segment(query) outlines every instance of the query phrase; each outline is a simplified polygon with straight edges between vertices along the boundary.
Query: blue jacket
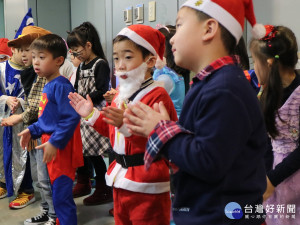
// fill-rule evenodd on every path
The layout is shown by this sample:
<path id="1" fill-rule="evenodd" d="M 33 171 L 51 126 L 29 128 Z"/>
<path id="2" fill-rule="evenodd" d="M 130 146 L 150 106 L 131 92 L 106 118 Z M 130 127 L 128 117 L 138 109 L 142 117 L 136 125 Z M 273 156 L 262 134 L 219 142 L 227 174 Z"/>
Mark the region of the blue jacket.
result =
<path id="1" fill-rule="evenodd" d="M 179 121 L 180 125 L 192 132 L 192 134 L 180 133 L 174 138 L 168 141 L 164 148 L 164 152 L 170 160 L 180 168 L 178 172 L 174 174 L 175 198 L 173 204 L 173 214 L 176 225 L 223 225 L 227 224 L 252 225 L 261 225 L 265 219 L 245 219 L 245 207 L 253 206 L 253 213 L 256 205 L 262 204 L 262 196 L 266 188 L 266 174 L 264 164 L 264 155 L 267 144 L 267 135 L 261 111 L 257 97 L 241 69 L 233 65 L 226 65 L 201 81 L 195 77 L 192 87 L 186 96 Z M 224 213 L 225 206 L 232 201 L 239 204 L 244 214 L 243 218 L 238 220 L 230 219 Z"/>

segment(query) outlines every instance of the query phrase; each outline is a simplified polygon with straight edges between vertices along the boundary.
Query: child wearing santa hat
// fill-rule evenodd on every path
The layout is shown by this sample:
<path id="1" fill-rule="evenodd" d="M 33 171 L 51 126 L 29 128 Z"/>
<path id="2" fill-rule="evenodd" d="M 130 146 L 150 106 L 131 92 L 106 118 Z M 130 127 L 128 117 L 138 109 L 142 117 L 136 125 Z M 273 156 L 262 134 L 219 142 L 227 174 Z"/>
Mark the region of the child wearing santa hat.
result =
<path id="1" fill-rule="evenodd" d="M 267 147 L 267 136 L 263 118 L 258 100 L 242 71 L 238 66 L 238 58 L 231 55 L 243 32 L 244 18 L 245 16 L 254 27 L 254 35 L 264 35 L 264 27 L 256 24 L 251 0 L 188 0 L 181 8 L 178 13 L 176 23 L 177 30 L 171 41 L 175 61 L 178 66 L 191 70 L 198 74 L 193 78 L 193 84 L 185 98 L 180 118 L 178 123 L 171 121 L 162 103 L 153 109 L 141 103 L 130 105 L 124 114 L 125 124 L 131 133 L 149 137 L 145 157 L 145 166 L 151 170 L 153 161 L 158 157 L 165 156 L 179 168 L 174 175 L 175 197 L 173 204 L 173 215 L 176 225 L 187 224 L 203 225 L 212 224 L 220 224 L 259 225 L 263 224 L 266 216 L 262 208 L 263 194 L 266 187 L 264 160 L 264 154 Z"/>
<path id="2" fill-rule="evenodd" d="M 8 58 L 12 56 L 12 52 L 10 48 L 8 47 L 7 42 L 10 41 L 6 38 L 0 38 L 0 62 L 6 61 Z"/>
<path id="3" fill-rule="evenodd" d="M 172 120 L 177 120 L 176 112 L 171 99 L 165 90 L 153 81 L 151 74 L 151 68 L 155 65 L 157 57 L 163 58 L 165 43 L 165 38 L 159 31 L 145 25 L 132 25 L 121 30 L 113 42 L 113 54 L 116 71 L 115 74 L 119 79 L 119 91 L 115 96 L 110 106 L 105 108 L 100 113 L 93 105 L 89 95 L 86 100 L 76 93 L 70 93 L 69 97 L 74 108 L 81 116 L 86 118 L 87 122 L 95 128 L 101 134 L 109 137 L 112 144 L 116 160 L 109 167 L 106 176 L 106 184 L 114 187 L 114 215 L 116 224 L 157 224 L 166 225 L 170 223 L 170 205 L 169 188 L 170 190 L 168 163 L 162 158 L 156 160 L 148 171 L 145 170 L 143 156 L 144 156 L 147 138 L 135 135 L 131 135 L 123 122 L 123 113 L 128 104 L 140 101 L 151 107 L 162 100 L 166 106 L 168 114 Z"/>

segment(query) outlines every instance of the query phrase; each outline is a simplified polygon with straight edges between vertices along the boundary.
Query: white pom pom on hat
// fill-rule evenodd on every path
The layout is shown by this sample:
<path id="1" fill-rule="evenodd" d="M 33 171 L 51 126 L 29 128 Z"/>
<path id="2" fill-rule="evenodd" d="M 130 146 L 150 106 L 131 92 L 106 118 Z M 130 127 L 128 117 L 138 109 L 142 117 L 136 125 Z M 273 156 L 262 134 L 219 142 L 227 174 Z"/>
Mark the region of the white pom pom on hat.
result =
<path id="1" fill-rule="evenodd" d="M 265 37 L 266 33 L 266 29 L 264 25 L 262 24 L 255 24 L 252 29 L 252 34 L 253 38 L 257 39 L 261 39 Z"/>
<path id="2" fill-rule="evenodd" d="M 261 24 L 257 24 L 254 12 L 253 4 L 252 0 L 188 0 L 180 7 L 189 7 L 203 12 L 217 20 L 235 37 L 237 43 L 238 43 L 243 34 L 244 24 L 245 17 L 249 22 L 253 28 L 252 33 L 253 37 L 259 39 L 264 37 L 266 33 L 265 27 Z"/>

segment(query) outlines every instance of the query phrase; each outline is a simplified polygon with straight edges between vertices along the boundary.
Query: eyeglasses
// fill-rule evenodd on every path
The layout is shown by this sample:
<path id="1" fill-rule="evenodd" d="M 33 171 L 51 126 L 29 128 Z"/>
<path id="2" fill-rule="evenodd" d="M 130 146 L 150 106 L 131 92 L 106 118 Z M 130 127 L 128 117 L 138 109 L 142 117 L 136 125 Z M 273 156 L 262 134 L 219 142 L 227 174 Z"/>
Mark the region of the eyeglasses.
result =
<path id="1" fill-rule="evenodd" d="M 83 50 L 85 49 L 83 49 L 77 52 L 70 51 L 70 53 L 73 57 L 77 57 L 81 55 Z"/>

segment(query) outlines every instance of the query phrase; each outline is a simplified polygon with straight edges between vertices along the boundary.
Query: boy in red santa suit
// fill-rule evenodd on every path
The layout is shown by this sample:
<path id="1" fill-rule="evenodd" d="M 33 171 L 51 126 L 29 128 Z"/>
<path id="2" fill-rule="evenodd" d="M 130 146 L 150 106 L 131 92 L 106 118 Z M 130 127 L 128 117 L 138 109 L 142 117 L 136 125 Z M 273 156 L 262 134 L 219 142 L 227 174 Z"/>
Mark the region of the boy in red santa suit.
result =
<path id="1" fill-rule="evenodd" d="M 153 81 L 151 73 L 151 68 L 155 65 L 157 56 L 162 58 L 164 53 L 165 38 L 159 31 L 145 25 L 132 25 L 121 30 L 113 42 L 113 54 L 115 67 L 116 71 L 115 74 L 119 79 L 119 92 L 115 96 L 110 106 L 104 108 L 101 112 L 94 108 L 91 100 L 89 96 L 85 99 L 76 93 L 70 93 L 69 98 L 74 109 L 83 117 L 85 117 L 87 123 L 94 127 L 99 133 L 110 138 L 113 147 L 116 160 L 109 167 L 106 176 L 107 185 L 114 187 L 114 215 L 116 224 L 136 224 L 140 225 L 149 224 L 169 224 L 170 218 L 169 212 L 170 208 L 169 184 L 169 176 L 168 163 L 163 159 L 158 159 L 148 171 L 145 170 L 143 156 L 144 156 L 147 138 L 130 134 L 123 122 L 123 113 L 128 104 L 140 101 L 149 106 L 155 108 L 160 101 L 163 101 L 172 120 L 177 120 L 176 112 L 171 99 L 165 90 Z"/>

